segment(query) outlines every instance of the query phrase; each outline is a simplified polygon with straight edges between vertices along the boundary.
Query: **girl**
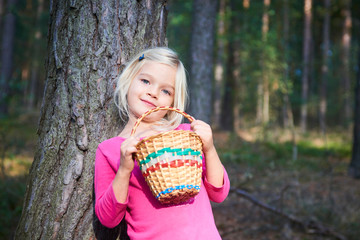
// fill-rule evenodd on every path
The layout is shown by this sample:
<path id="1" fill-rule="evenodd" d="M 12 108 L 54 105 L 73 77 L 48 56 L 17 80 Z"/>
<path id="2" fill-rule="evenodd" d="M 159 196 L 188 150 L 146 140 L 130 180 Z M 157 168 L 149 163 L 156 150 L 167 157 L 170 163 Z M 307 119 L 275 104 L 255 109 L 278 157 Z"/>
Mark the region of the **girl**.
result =
<path id="1" fill-rule="evenodd" d="M 208 239 L 206 240 L 221 239 L 214 222 L 210 201 L 221 202 L 227 197 L 230 185 L 227 174 L 219 158 L 213 143 L 212 131 L 209 125 L 199 120 L 195 120 L 191 124 L 180 124 L 182 120 L 182 115 L 175 112 L 162 110 L 148 115 L 141 123 L 137 129 L 135 136 L 129 136 L 136 120 L 145 112 L 157 106 L 170 106 L 183 110 L 186 103 L 187 91 L 185 70 L 181 62 L 173 51 L 167 48 L 155 48 L 144 51 L 131 60 L 119 78 L 115 92 L 115 98 L 121 117 L 127 122 L 119 136 L 109 139 L 99 144 L 96 154 L 95 169 L 95 193 L 96 197 L 95 212 L 101 223 L 107 227 L 112 228 L 118 225 L 125 216 L 128 234 L 131 239 Z M 135 146 L 141 138 L 159 133 L 159 127 L 186 130 L 191 130 L 199 135 L 203 143 L 204 163 L 201 190 L 195 198 L 183 204 L 172 206 L 163 205 L 153 196 L 137 164 L 131 156 L 136 150 Z"/>

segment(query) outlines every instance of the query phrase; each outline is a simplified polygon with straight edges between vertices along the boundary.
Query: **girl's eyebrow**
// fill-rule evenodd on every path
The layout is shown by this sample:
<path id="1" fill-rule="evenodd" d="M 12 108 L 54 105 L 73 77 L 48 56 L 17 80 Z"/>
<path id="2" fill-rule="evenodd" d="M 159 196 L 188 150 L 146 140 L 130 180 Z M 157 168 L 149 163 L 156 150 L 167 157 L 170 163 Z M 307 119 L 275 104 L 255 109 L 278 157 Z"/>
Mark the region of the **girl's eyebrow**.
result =
<path id="1" fill-rule="evenodd" d="M 140 73 L 139 76 L 144 75 L 144 76 L 148 76 L 148 77 L 152 78 L 154 77 L 150 74 L 146 73 Z"/>
<path id="2" fill-rule="evenodd" d="M 140 73 L 139 76 L 146 76 L 150 78 L 150 79 L 154 79 L 153 75 L 146 73 Z M 167 83 L 163 84 L 167 87 L 172 88 L 173 90 L 176 88 L 172 85 Z"/>

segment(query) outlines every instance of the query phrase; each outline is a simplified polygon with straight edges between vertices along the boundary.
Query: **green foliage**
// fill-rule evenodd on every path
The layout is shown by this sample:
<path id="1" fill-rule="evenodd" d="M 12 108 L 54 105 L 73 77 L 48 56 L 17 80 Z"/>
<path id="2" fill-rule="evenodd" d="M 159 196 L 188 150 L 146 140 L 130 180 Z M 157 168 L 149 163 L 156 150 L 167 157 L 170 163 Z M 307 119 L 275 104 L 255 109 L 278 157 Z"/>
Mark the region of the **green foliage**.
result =
<path id="1" fill-rule="evenodd" d="M 167 32 L 168 43 L 169 47 L 173 49 L 178 52 L 180 58 L 184 64 L 187 70 L 189 68 L 190 52 L 191 32 L 192 8 L 193 0 L 183 0 L 185 1 L 178 0 L 174 0 L 169 3 L 168 23 Z"/>
<path id="2" fill-rule="evenodd" d="M 16 19 L 15 35 L 14 46 L 13 73 L 9 83 L 10 91 L 8 98 L 8 102 L 10 110 L 10 114 L 16 112 L 18 113 L 24 110 L 23 105 L 29 95 L 27 95 L 30 88 L 30 80 L 34 70 L 37 70 L 37 88 L 35 100 L 40 101 L 42 94 L 42 88 L 45 77 L 45 58 L 47 51 L 47 35 L 49 19 L 49 1 L 44 1 L 42 12 L 37 17 L 38 11 L 38 1 L 30 0 L 32 1 L 19 0 L 13 9 Z"/>
<path id="3" fill-rule="evenodd" d="M 301 97 L 302 87 L 301 82 L 303 71 L 304 1 L 288 1 L 288 10 L 285 9 L 284 1 L 272 1 L 268 10 L 269 20 L 269 28 L 265 41 L 262 35 L 262 18 L 264 11 L 264 1 L 251 1 L 249 8 L 243 8 L 243 1 L 225 1 L 226 6 L 224 18 L 218 15 L 217 20 L 225 20 L 225 34 L 216 34 L 216 40 L 225 43 L 225 51 L 221 57 L 225 61 L 224 72 L 236 66 L 227 62 L 229 55 L 227 47 L 230 43 L 235 43 L 235 49 L 240 55 L 240 63 L 237 67 L 240 73 L 237 83 L 241 92 L 235 93 L 241 102 L 241 119 L 254 124 L 258 99 L 257 90 L 258 84 L 262 82 L 265 74 L 269 80 L 270 98 L 270 121 L 279 124 L 282 120 L 282 109 L 284 105 L 283 95 L 288 94 L 291 103 L 295 124 L 299 122 L 300 110 L 302 103 Z M 342 89 L 342 77 L 341 42 L 344 20 L 343 13 L 344 1 L 332 1 L 330 12 L 331 13 L 329 72 L 326 80 L 327 84 L 327 123 L 331 128 L 340 124 L 344 126 L 349 124 L 342 116 L 344 97 L 348 96 L 353 97 L 353 91 L 344 93 Z M 319 94 L 321 79 L 322 52 L 324 11 L 324 3 L 320 1 L 313 2 L 311 31 L 313 35 L 313 42 L 311 48 L 311 53 L 308 108 L 309 127 L 318 128 Z M 169 17 L 168 32 L 169 46 L 177 49 L 187 65 L 189 58 L 192 13 L 191 9 L 192 1 L 173 1 L 169 3 Z M 354 28 L 352 35 L 352 39 L 350 62 L 350 77 L 354 80 L 357 61 L 357 44 L 355 44 L 360 33 Z M 284 39 L 284 16 L 285 10 L 288 15 L 289 21 L 288 39 Z M 353 15 L 358 10 L 360 5 L 353 3 Z M 231 26 L 231 20 L 235 18 L 235 26 Z M 216 54 L 217 49 L 213 49 Z"/>
<path id="4" fill-rule="evenodd" d="M 257 171 L 279 168 L 290 171 L 303 169 L 303 170 L 316 172 L 329 170 L 329 159 L 349 159 L 351 156 L 351 144 L 349 139 L 345 140 L 336 135 L 330 135 L 325 145 L 321 139 L 316 139 L 312 136 L 305 136 L 300 140 L 296 144 L 298 159 L 294 160 L 292 159 L 294 147 L 291 141 L 280 142 L 275 140 L 269 141 L 270 140 L 258 141 L 254 143 L 245 142 L 235 138 L 229 146 L 229 148 L 223 149 L 225 148 L 220 149 L 220 153 L 222 160 L 244 164 L 250 168 L 254 168 Z M 347 162 L 339 162 L 339 167 L 347 166 Z M 321 144 L 315 143 L 317 142 L 321 142 Z"/>
<path id="5" fill-rule="evenodd" d="M 26 115 L 12 116 L 0 119 L 0 163 L 1 167 L 0 178 L 0 239 L 10 239 L 14 232 L 21 214 L 23 205 L 23 200 L 26 188 L 26 181 L 28 172 L 31 166 L 36 140 L 36 130 L 38 113 L 33 113 L 33 115 L 29 114 Z"/>
<path id="6" fill-rule="evenodd" d="M 0 239 L 10 239 L 13 234 L 15 230 L 22 211 L 23 202 L 23 198 L 25 193 L 26 187 L 26 176 L 20 176 L 18 177 L 13 177 L 9 178 L 1 179 L 0 184 L 0 199 L 1 197 L 0 206 Z"/>

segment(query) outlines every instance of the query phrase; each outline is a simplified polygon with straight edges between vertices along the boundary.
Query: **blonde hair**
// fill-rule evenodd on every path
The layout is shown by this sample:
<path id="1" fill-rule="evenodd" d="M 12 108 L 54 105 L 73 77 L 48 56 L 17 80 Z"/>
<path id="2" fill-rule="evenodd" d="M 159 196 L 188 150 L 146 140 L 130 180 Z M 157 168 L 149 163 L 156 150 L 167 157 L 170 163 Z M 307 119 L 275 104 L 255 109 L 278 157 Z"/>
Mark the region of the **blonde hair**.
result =
<path id="1" fill-rule="evenodd" d="M 175 88 L 174 101 L 172 107 L 179 109 L 184 112 L 188 96 L 187 89 L 186 74 L 185 69 L 177 54 L 171 49 L 164 47 L 155 47 L 157 48 L 148 49 L 141 52 L 136 55 L 130 60 L 117 80 L 117 84 L 114 95 L 115 103 L 118 107 L 120 116 L 123 121 L 126 121 L 129 115 L 129 108 L 127 100 L 127 94 L 132 81 L 144 65 L 146 63 L 150 61 L 168 65 L 177 69 L 175 83 Z M 167 124 L 171 126 L 176 126 L 180 124 L 182 120 L 182 115 L 170 110 L 165 117 Z M 143 56 L 143 60 L 139 61 L 140 56 Z"/>

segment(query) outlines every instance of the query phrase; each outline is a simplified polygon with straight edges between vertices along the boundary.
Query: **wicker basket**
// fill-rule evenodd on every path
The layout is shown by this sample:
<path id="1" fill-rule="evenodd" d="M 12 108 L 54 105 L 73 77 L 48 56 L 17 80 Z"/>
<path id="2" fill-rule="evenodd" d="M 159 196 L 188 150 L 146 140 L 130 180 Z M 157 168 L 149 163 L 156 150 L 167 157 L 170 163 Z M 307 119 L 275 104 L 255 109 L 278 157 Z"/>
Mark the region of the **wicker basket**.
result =
<path id="1" fill-rule="evenodd" d="M 202 171 L 202 142 L 199 136 L 193 132 L 188 130 L 173 130 L 145 138 L 138 143 L 136 147 L 138 151 L 134 155 L 134 156 L 151 191 L 156 198 L 163 204 L 177 204 L 185 202 L 197 195 L 200 191 Z M 187 118 L 191 123 L 194 119 L 191 116 L 180 110 L 169 107 L 157 107 L 145 113 L 138 119 L 133 128 L 131 135 L 135 133 L 136 129 L 140 123 L 147 115 L 160 110 L 168 110 L 178 112 Z"/>

